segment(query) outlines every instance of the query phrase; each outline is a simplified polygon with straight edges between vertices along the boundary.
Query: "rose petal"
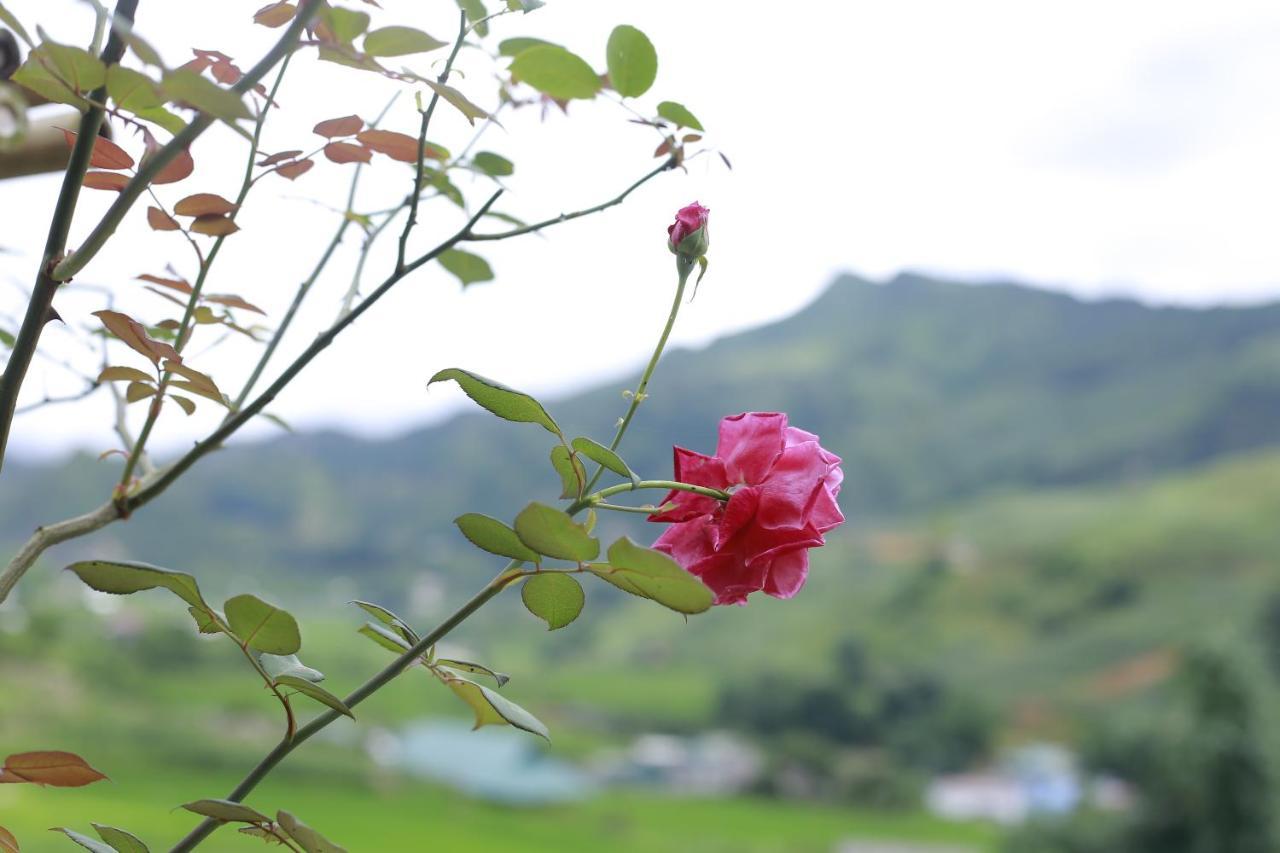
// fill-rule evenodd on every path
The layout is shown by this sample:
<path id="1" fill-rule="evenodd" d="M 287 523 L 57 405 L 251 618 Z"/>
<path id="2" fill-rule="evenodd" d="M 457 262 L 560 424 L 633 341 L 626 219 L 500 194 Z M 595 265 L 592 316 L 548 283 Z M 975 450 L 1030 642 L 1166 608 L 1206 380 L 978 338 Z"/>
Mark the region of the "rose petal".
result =
<path id="1" fill-rule="evenodd" d="M 717 521 L 711 532 L 711 543 L 716 550 L 723 549 L 731 539 L 752 522 L 756 514 L 760 498 L 759 489 L 755 487 L 747 487 L 736 491 L 718 516 Z"/>
<path id="2" fill-rule="evenodd" d="M 784 431 L 787 420 L 785 413 L 756 413 L 752 412 L 725 418 L 721 421 L 716 456 L 723 462 L 727 479 L 732 483 L 760 484 L 764 481 L 778 456 L 784 448 Z"/>
<path id="3" fill-rule="evenodd" d="M 653 544 L 653 548 L 669 555 L 680 565 L 687 570 L 692 571 L 692 567 L 714 554 L 709 533 L 712 529 L 709 517 L 701 517 L 682 523 L 672 524 Z"/>
<path id="4" fill-rule="evenodd" d="M 757 515 L 757 523 L 766 528 L 799 527 L 807 523 L 807 513 L 814 505 L 815 493 L 823 489 L 829 467 L 817 442 L 805 442 L 785 449 L 777 458 L 761 489 L 760 503 Z"/>
<path id="5" fill-rule="evenodd" d="M 803 586 L 806 580 L 808 571 L 808 550 L 800 548 L 774 557 L 770 566 L 763 590 L 768 595 L 782 599 L 788 599 L 794 596 Z"/>

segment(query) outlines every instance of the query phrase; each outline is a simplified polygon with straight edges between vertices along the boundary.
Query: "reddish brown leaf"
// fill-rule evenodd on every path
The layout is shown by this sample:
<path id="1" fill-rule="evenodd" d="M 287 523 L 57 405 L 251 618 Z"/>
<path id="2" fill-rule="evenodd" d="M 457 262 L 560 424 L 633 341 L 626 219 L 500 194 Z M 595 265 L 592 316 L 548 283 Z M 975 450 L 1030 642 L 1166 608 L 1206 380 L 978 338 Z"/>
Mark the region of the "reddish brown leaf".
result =
<path id="1" fill-rule="evenodd" d="M 84 187 L 94 189 L 120 191 L 129 183 L 129 176 L 112 172 L 98 171 L 86 172 L 82 182 Z"/>
<path id="2" fill-rule="evenodd" d="M 237 209 L 235 204 L 218 195 L 210 193 L 198 193 L 185 197 L 174 206 L 174 212 L 179 215 L 200 217 L 210 215 L 222 215 L 230 213 Z"/>
<path id="3" fill-rule="evenodd" d="M 182 358 L 169 344 L 151 339 L 142 325 L 123 313 L 104 309 L 94 313 L 112 333 L 124 343 L 157 364 L 161 358 L 168 358 L 180 362 Z"/>
<path id="4" fill-rule="evenodd" d="M 228 86 L 233 85 L 238 82 L 244 73 L 233 63 L 227 62 L 219 62 L 213 64 L 211 71 L 214 77 L 218 82 Z"/>
<path id="5" fill-rule="evenodd" d="M 95 168 L 119 170 L 133 168 L 134 160 L 124 149 L 105 137 L 99 136 L 96 140 L 91 154 L 90 167 Z M 78 134 L 61 127 L 65 140 L 69 148 L 73 146 Z"/>
<path id="6" fill-rule="evenodd" d="M 219 402 L 223 401 L 221 393 L 211 377 L 186 365 L 166 360 L 164 364 L 164 369 L 180 375 L 189 381 L 190 389 Z"/>
<path id="7" fill-rule="evenodd" d="M 148 274 L 137 276 L 138 280 L 143 280 L 187 294 L 191 293 L 192 289 L 189 283 L 184 280 L 164 278 Z"/>
<path id="8" fill-rule="evenodd" d="M 402 162 L 417 163 L 418 139 L 405 134 L 392 131 L 369 129 L 359 133 L 356 138 L 365 145 L 375 151 Z M 427 143 L 424 149 L 426 158 L 443 159 L 443 152 Z"/>
<path id="9" fill-rule="evenodd" d="M 158 208 L 150 205 L 147 209 L 147 219 L 148 223 L 154 230 L 161 231 L 171 231 L 180 229 L 180 224 L 170 216 Z"/>
<path id="10" fill-rule="evenodd" d="M 192 48 L 192 52 L 198 57 L 203 58 L 215 63 L 220 62 L 232 62 L 232 57 L 218 50 L 208 50 L 196 48 Z"/>
<path id="11" fill-rule="evenodd" d="M 188 416 L 194 414 L 196 407 L 195 402 L 183 396 L 171 393 L 167 397 L 179 405 Z"/>
<path id="12" fill-rule="evenodd" d="M 681 140 L 685 143 L 690 143 L 699 141 L 703 138 L 700 134 L 690 133 L 684 135 Z"/>
<path id="13" fill-rule="evenodd" d="M 357 133 L 365 126 L 363 121 L 359 116 L 351 115 L 345 117 L 335 118 L 319 122 L 313 129 L 315 133 L 327 138 L 346 137 Z"/>
<path id="14" fill-rule="evenodd" d="M 200 215 L 193 221 L 191 228 L 192 232 L 213 236 L 225 236 L 240 230 L 234 221 L 225 215 L 215 214 Z"/>
<path id="15" fill-rule="evenodd" d="M 368 148 L 343 142 L 329 142 L 324 149 L 324 155 L 333 162 L 341 164 L 357 162 L 366 163 L 371 160 L 372 153 Z"/>
<path id="16" fill-rule="evenodd" d="M 668 137 L 655 149 L 653 156 L 656 157 L 661 157 L 670 153 L 673 146 L 673 142 L 672 138 Z"/>
<path id="17" fill-rule="evenodd" d="M 292 20 L 297 10 L 296 6 L 288 2 L 276 2 L 262 8 L 254 15 L 255 23 L 271 28 L 280 27 Z"/>
<path id="18" fill-rule="evenodd" d="M 0 825 L 0 853 L 19 853 L 20 849 L 17 840 L 13 834 Z"/>
<path id="19" fill-rule="evenodd" d="M 280 166 L 275 170 L 278 174 L 290 180 L 293 180 L 310 170 L 314 166 L 314 162 L 310 159 L 305 159 Z"/>
<path id="20" fill-rule="evenodd" d="M 271 166 L 294 158 L 303 152 L 300 150 L 289 150 L 270 155 L 258 163 L 259 166 Z"/>
<path id="21" fill-rule="evenodd" d="M 205 301 L 223 305 L 234 308 L 238 308 L 265 315 L 265 311 L 240 297 L 232 294 L 225 294 L 223 295 L 211 295 L 204 297 Z"/>
<path id="22" fill-rule="evenodd" d="M 148 382 L 147 383 L 135 381 L 126 386 L 125 395 L 126 402 L 133 403 L 157 394 L 157 388 Z"/>
<path id="23" fill-rule="evenodd" d="M 183 149 L 172 161 L 162 168 L 153 180 L 153 184 L 164 184 L 173 183 L 183 180 L 191 174 L 194 168 L 194 162 L 188 150 Z"/>
<path id="24" fill-rule="evenodd" d="M 11 755 L 5 759 L 1 781 L 16 782 L 27 782 L 58 787 L 80 787 L 108 777 L 93 768 L 79 756 L 69 752 L 53 751 L 37 751 Z"/>
<path id="25" fill-rule="evenodd" d="M 213 64 L 211 59 L 206 56 L 197 55 L 197 57 L 180 66 L 178 70 L 190 70 L 196 73 L 201 73 Z M 197 54 L 201 53 L 197 50 Z"/>

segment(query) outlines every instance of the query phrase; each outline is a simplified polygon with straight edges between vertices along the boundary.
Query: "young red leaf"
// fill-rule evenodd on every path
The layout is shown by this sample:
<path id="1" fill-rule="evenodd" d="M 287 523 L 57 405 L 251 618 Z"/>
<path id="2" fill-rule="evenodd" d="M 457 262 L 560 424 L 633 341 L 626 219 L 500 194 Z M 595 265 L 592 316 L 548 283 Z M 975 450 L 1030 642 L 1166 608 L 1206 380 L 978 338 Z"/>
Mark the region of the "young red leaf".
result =
<path id="1" fill-rule="evenodd" d="M 191 293 L 192 289 L 189 283 L 180 279 L 173 279 L 163 278 L 148 274 L 137 276 L 138 280 L 143 280 L 187 294 Z"/>
<path id="2" fill-rule="evenodd" d="M 154 230 L 161 231 L 168 231 L 179 230 L 181 227 L 179 223 L 163 211 L 158 208 L 150 205 L 147 209 L 147 219 L 148 223 Z"/>
<path id="3" fill-rule="evenodd" d="M 184 149 L 172 161 L 162 168 L 153 180 L 152 184 L 164 184 L 173 183 L 183 180 L 191 174 L 194 168 L 194 162 L 189 152 Z"/>
<path id="4" fill-rule="evenodd" d="M 225 236 L 240 230 L 234 221 L 225 215 L 215 214 L 200 215 L 193 221 L 191 228 L 192 232 L 213 236 Z"/>
<path id="5" fill-rule="evenodd" d="M 129 176 L 112 172 L 98 171 L 92 171 L 85 174 L 82 183 L 84 187 L 94 189 L 120 191 L 129 183 Z"/>
<path id="6" fill-rule="evenodd" d="M 230 213 L 237 209 L 235 204 L 218 195 L 210 193 L 197 193 L 184 198 L 175 205 L 174 212 L 179 215 L 200 217 L 210 215 L 221 215 Z"/>
<path id="7" fill-rule="evenodd" d="M 324 155 L 333 162 L 341 164 L 357 162 L 366 163 L 371 160 L 372 152 L 365 147 L 344 142 L 329 142 L 324 149 Z"/>
<path id="8" fill-rule="evenodd" d="M 99 136 L 95 141 L 90 160 L 90 167 L 94 168 L 120 170 L 132 168 L 134 164 L 133 158 L 119 146 L 105 137 Z M 68 147 L 72 147 L 77 137 L 76 133 L 61 127 Z"/>
<path id="9" fill-rule="evenodd" d="M 392 131 L 370 129 L 357 133 L 357 139 L 369 148 L 401 162 L 416 163 L 418 154 L 418 139 L 405 134 Z M 426 158 L 442 159 L 443 152 L 431 145 L 426 143 L 424 150 Z"/>
<path id="10" fill-rule="evenodd" d="M 296 6 L 288 2 L 276 2 L 262 8 L 254 15 L 255 23 L 271 28 L 280 27 L 292 20 L 297 10 Z"/>
<path id="11" fill-rule="evenodd" d="M 105 309 L 93 312 L 114 335 L 127 345 L 157 364 L 162 357 L 181 362 L 181 357 L 169 344 L 149 338 L 144 327 L 139 323 L 123 313 Z"/>
<path id="12" fill-rule="evenodd" d="M 205 297 L 205 301 L 219 304 L 234 308 L 238 308 L 265 315 L 265 311 L 240 297 L 232 294 L 226 294 L 224 295 L 210 295 Z"/>
<path id="13" fill-rule="evenodd" d="M 239 81 L 243 73 L 234 63 L 228 62 L 215 62 L 210 69 L 213 76 L 218 82 L 228 86 L 233 85 Z"/>
<path id="14" fill-rule="evenodd" d="M 0 782 L 26 782 L 57 787 L 80 787 L 103 779 L 107 777 L 87 764 L 84 759 L 73 753 L 57 751 L 37 751 L 11 755 L 6 758 L 0 773 Z"/>
<path id="15" fill-rule="evenodd" d="M 260 166 L 271 166 L 294 158 L 303 152 L 300 150 L 290 150 L 273 154 L 268 156 L 257 164 Z"/>
<path id="16" fill-rule="evenodd" d="M 353 115 L 321 121 L 312 130 L 317 134 L 327 138 L 346 137 L 358 133 L 364 126 L 364 121 L 358 116 Z"/>
<path id="17" fill-rule="evenodd" d="M 280 166 L 275 170 L 278 174 L 290 180 L 293 180 L 310 170 L 314 166 L 314 162 L 310 159 L 305 159 Z"/>

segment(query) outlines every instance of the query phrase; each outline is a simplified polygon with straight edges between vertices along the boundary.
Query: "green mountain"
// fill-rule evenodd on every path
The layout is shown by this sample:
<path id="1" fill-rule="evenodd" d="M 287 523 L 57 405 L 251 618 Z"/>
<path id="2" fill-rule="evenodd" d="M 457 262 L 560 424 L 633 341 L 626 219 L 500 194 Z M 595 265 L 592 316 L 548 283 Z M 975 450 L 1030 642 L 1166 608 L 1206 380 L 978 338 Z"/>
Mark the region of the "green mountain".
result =
<path id="1" fill-rule="evenodd" d="M 1249 308 L 1153 308 L 1128 300 L 1087 301 L 1010 284 L 963 285 L 904 275 L 882 284 L 842 276 L 810 307 L 780 322 L 720 340 L 702 351 L 676 351 L 664 362 L 622 453 L 645 476 L 667 476 L 672 443 L 710 451 L 720 417 L 747 409 L 784 411 L 845 459 L 844 508 L 853 521 L 915 515 L 977 496 L 1004 491 L 1131 481 L 1273 443 L 1280 434 L 1280 305 Z M 547 498 L 558 482 L 546 461 L 549 445 L 542 431 L 475 413 L 389 441 L 371 442 L 335 434 L 300 435 L 232 449 L 204 462 L 155 505 L 58 555 L 104 549 L 154 562 L 216 572 L 257 565 L 293 575 L 352 574 L 376 585 L 425 567 L 471 573 L 480 559 L 452 529 L 449 520 L 465 510 L 509 516 L 530 499 Z M 12 468 L 0 493 L 0 540 L 14 544 L 34 526 L 94 507 L 109 491 L 112 465 L 83 458 L 61 467 Z M 565 428 L 606 440 L 624 403 L 617 392 L 635 379 L 627 375 L 611 386 L 547 403 Z M 423 376 L 447 365 L 422 365 Z"/>

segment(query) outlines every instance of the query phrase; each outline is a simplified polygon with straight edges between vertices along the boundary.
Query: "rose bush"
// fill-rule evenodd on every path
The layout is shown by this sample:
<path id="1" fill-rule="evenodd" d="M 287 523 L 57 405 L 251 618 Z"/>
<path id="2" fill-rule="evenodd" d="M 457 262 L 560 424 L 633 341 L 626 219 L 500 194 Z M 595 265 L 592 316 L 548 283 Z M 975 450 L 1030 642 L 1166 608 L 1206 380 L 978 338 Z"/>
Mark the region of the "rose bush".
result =
<path id="1" fill-rule="evenodd" d="M 675 481 L 728 491 L 732 496 L 727 503 L 682 491 L 671 491 L 661 512 L 649 516 L 652 521 L 672 524 L 655 542 L 653 548 L 666 553 L 716 592 L 716 604 L 745 604 L 749 594 L 758 590 L 779 598 L 791 598 L 804 584 L 808 569 L 808 550 L 825 544 L 824 534 L 844 521 L 836 500 L 843 477 L 839 457 L 821 447 L 815 435 L 788 425 L 786 414 L 749 412 L 722 419 L 716 455 L 708 456 L 679 447 L 674 448 Z"/>

